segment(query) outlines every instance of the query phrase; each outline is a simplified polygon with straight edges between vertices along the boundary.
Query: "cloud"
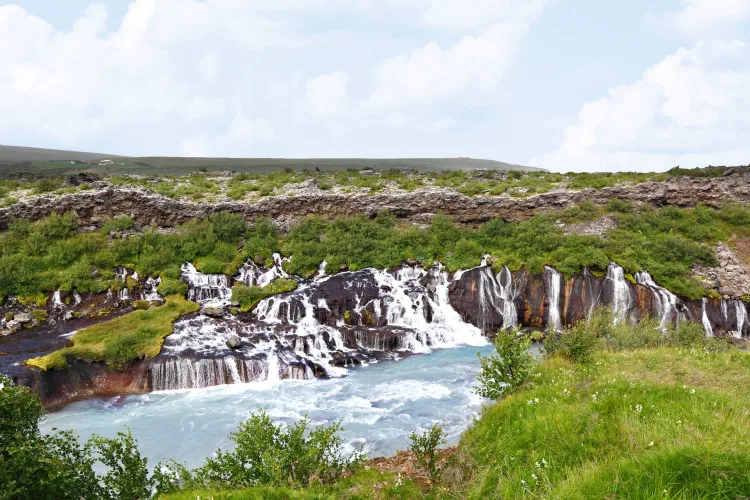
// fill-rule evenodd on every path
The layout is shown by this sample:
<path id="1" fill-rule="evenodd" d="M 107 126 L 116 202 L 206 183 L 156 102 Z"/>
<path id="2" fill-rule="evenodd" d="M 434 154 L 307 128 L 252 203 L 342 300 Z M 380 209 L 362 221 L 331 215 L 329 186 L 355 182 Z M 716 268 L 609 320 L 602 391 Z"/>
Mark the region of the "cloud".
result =
<path id="1" fill-rule="evenodd" d="M 323 75 L 311 79 L 307 83 L 307 98 L 306 107 L 310 115 L 315 119 L 323 119 L 332 117 L 340 114 L 344 112 L 346 108 L 347 102 L 349 74 L 341 72 L 337 72 L 329 74 Z"/>
<path id="2" fill-rule="evenodd" d="M 740 41 L 710 43 L 698 42 L 692 49 L 681 48 L 644 72 L 641 79 L 629 85 L 620 85 L 609 90 L 608 96 L 585 104 L 581 108 L 577 123 L 566 128 L 563 142 L 557 150 L 529 161 L 531 165 L 562 171 L 573 170 L 665 170 L 676 165 L 695 167 L 710 164 L 747 164 L 750 155 L 750 70 L 745 45 Z M 744 69 L 724 70 L 727 59 L 739 59 Z"/>
<path id="3" fill-rule="evenodd" d="M 408 53 L 385 60 L 374 69 L 375 89 L 364 104 L 364 109 L 371 111 L 384 111 L 428 107 L 436 101 L 454 98 L 468 91 L 488 92 L 496 87 L 509 66 L 518 46 L 528 29 L 528 22 L 516 23 L 498 23 L 484 29 L 476 35 L 465 36 L 455 45 L 445 49 L 433 41 Z"/>
<path id="4" fill-rule="evenodd" d="M 678 11 L 665 14 L 662 18 L 663 23 L 688 36 L 698 37 L 730 28 L 750 17 L 750 0 L 681 0 L 682 8 Z"/>
<path id="5" fill-rule="evenodd" d="M 515 22 L 526 23 L 539 17 L 543 11 L 545 0 L 432 0 L 421 18 L 426 25 L 454 29 L 468 29 L 482 27 L 498 22 Z"/>

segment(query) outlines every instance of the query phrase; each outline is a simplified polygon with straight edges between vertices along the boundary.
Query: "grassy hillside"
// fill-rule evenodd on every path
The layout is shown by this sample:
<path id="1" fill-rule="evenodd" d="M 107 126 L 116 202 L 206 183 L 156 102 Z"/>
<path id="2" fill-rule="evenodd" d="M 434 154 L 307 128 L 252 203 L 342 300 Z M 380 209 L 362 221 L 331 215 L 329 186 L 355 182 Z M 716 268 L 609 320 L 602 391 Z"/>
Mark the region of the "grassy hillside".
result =
<path id="1" fill-rule="evenodd" d="M 104 174 L 185 175 L 201 171 L 235 171 L 243 173 L 261 173 L 278 172 L 290 169 L 298 171 L 319 169 L 334 171 L 371 168 L 378 170 L 401 169 L 413 169 L 421 171 L 470 170 L 476 169 L 534 171 L 540 169 L 490 160 L 466 158 L 429 158 L 373 159 L 360 158 L 338 159 L 234 158 L 156 157 L 128 157 L 105 154 L 0 145 L 0 178 L 20 173 L 48 175 L 68 175 L 84 171 L 92 171 Z M 89 165 L 84 163 L 70 163 L 79 160 L 97 162 L 105 158 L 114 160 L 114 164 L 110 166 Z"/>

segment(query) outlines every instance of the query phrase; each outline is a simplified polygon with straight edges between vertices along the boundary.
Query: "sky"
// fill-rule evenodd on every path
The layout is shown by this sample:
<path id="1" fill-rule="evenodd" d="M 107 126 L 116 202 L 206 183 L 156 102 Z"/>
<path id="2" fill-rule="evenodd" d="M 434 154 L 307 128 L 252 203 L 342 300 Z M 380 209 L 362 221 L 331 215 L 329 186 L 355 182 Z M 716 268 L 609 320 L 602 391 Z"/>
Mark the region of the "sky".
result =
<path id="1" fill-rule="evenodd" d="M 555 171 L 662 171 L 674 167 L 750 164 L 750 0 L 631 0 L 624 2 L 593 0 L 182 0 L 88 1 L 17 0 L 13 3 L 0 2 L 0 144 L 90 151 L 134 156 L 309 157 L 475 157 L 540 167 Z"/>

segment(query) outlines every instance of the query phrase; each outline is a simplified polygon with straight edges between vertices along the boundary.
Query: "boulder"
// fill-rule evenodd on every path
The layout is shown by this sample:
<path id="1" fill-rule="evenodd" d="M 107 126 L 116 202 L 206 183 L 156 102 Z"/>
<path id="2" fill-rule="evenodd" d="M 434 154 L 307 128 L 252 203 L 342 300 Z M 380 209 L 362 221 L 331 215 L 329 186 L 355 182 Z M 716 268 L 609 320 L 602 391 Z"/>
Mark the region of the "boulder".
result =
<path id="1" fill-rule="evenodd" d="M 14 316 L 14 321 L 19 322 L 17 323 L 23 324 L 31 322 L 33 319 L 31 315 L 27 313 L 16 313 Z"/>
<path id="2" fill-rule="evenodd" d="M 242 343 L 242 341 L 238 335 L 234 334 L 232 334 L 226 341 L 226 345 L 231 349 L 237 349 L 241 347 Z"/>
<path id="3" fill-rule="evenodd" d="M 208 316 L 215 317 L 222 317 L 224 314 L 224 308 L 219 306 L 206 306 L 201 310 L 201 314 Z"/>
<path id="4" fill-rule="evenodd" d="M 74 318 L 75 320 L 75 314 L 71 311 L 67 311 L 64 316 L 63 319 L 65 321 L 72 321 Z"/>
<path id="5" fill-rule="evenodd" d="M 22 326 L 21 322 L 15 320 L 11 320 L 6 323 L 6 327 L 9 332 L 10 333 L 14 333 L 19 330 L 20 330 Z"/>

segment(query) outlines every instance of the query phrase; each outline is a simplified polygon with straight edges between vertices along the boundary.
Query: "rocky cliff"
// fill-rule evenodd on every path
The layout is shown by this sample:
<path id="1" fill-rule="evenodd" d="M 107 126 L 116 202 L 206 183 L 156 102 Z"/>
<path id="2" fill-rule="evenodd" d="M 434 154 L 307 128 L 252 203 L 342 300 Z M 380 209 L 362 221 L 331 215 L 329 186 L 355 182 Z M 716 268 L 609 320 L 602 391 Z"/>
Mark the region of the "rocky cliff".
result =
<path id="1" fill-rule="evenodd" d="M 702 203 L 715 207 L 727 202 L 750 202 L 750 167 L 738 167 L 726 171 L 724 177 L 714 178 L 685 177 L 636 185 L 624 184 L 598 190 L 589 188 L 581 190 L 559 189 L 522 198 L 505 195 L 494 197 L 467 197 L 451 188 L 431 187 L 407 191 L 393 189 L 368 195 L 356 191 L 345 193 L 323 191 L 314 186 L 299 187 L 283 195 L 266 197 L 250 202 L 232 202 L 229 198 L 217 203 L 196 203 L 182 199 L 170 199 L 145 189 L 120 186 L 104 181 L 93 182 L 93 189 L 65 195 L 40 195 L 0 210 L 0 229 L 6 229 L 11 218 L 16 217 L 38 220 L 54 212 L 75 212 L 82 226 L 97 226 L 107 219 L 121 215 L 131 215 L 138 224 L 167 227 L 219 211 L 239 212 L 248 220 L 267 215 L 283 228 L 299 218 L 311 214 L 331 217 L 363 214 L 371 216 L 384 209 L 415 222 L 425 222 L 438 212 L 449 214 L 456 222 L 468 224 L 480 223 L 497 216 L 507 220 L 522 220 L 539 213 L 561 210 L 586 201 L 602 204 L 612 199 L 687 207 Z"/>

